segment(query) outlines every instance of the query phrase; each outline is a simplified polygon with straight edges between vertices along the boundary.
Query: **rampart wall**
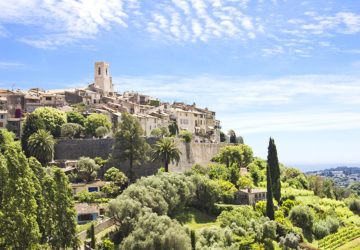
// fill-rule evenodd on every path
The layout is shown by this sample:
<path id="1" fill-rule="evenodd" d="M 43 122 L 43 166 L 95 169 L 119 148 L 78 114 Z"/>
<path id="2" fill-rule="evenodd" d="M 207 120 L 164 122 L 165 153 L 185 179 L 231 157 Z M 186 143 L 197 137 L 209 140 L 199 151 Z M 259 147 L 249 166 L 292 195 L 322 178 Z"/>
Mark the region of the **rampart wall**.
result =
<path id="1" fill-rule="evenodd" d="M 107 138 L 105 139 L 64 139 L 58 140 L 55 146 L 55 154 L 54 156 L 55 160 L 76 160 L 83 156 L 94 158 L 95 157 L 101 157 L 106 160 L 112 151 L 113 142 L 112 138 Z M 180 162 L 177 164 L 170 164 L 169 169 L 173 172 L 182 172 L 190 168 L 196 164 L 205 165 L 210 164 L 211 157 L 217 154 L 222 146 L 228 145 L 223 143 L 213 144 L 215 143 L 197 143 L 193 142 L 189 143 L 185 143 L 178 139 L 175 140 L 181 153 Z M 146 162 L 140 166 L 134 166 L 134 170 L 137 176 L 148 176 L 156 173 L 160 167 L 160 163 Z M 109 162 L 108 167 L 115 166 L 119 168 L 122 172 L 127 173 L 129 167 L 128 163 Z M 159 139 L 157 138 L 147 138 L 147 142 L 152 146 Z"/>

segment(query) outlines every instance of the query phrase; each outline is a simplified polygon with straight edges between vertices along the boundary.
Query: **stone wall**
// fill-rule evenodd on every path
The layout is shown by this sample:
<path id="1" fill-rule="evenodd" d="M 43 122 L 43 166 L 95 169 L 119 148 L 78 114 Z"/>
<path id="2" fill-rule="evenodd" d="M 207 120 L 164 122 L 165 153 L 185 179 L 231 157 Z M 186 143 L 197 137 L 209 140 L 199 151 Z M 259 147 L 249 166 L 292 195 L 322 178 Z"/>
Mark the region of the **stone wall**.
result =
<path id="1" fill-rule="evenodd" d="M 112 146 L 113 142 L 112 138 L 107 138 L 105 139 L 66 139 L 58 140 L 55 146 L 55 154 L 54 156 L 55 160 L 76 160 L 83 156 L 94 158 L 95 157 L 101 157 L 106 160 L 112 151 Z M 196 164 L 207 165 L 211 163 L 210 161 L 211 157 L 217 154 L 222 146 L 228 145 L 223 143 L 216 144 L 208 143 L 197 143 L 193 142 L 189 143 L 185 143 L 178 139 L 175 140 L 181 153 L 180 162 L 177 164 L 170 164 L 169 169 L 173 172 L 182 172 L 190 168 Z M 134 170 L 137 176 L 148 176 L 156 173 L 161 166 L 159 164 L 150 161 L 139 166 L 134 166 Z M 122 172 L 127 173 L 129 168 L 129 163 L 108 162 L 108 167 L 115 166 L 119 168 Z M 157 138 L 147 138 L 147 142 L 152 146 L 159 139 Z"/>

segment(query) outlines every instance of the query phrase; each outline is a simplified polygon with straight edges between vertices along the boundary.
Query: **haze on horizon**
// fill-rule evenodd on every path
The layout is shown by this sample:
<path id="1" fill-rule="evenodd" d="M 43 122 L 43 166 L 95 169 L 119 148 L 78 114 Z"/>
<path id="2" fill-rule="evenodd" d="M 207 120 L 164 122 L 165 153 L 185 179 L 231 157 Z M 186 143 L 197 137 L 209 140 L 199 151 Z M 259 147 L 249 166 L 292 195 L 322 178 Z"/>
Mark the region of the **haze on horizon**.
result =
<path id="1" fill-rule="evenodd" d="M 327 164 L 345 165 L 360 162 L 358 151 L 360 138 L 360 44 L 360 3 L 348 0 L 341 1 L 249 0 L 232 1 L 210 0 L 183 0 L 146 1 L 135 0 L 81 1 L 71 0 L 65 1 L 25 0 L 16 2 L 0 0 L 0 39 L 0 88 L 16 88 L 27 89 L 33 87 L 48 89 L 82 87 L 93 82 L 93 62 L 98 61 L 110 62 L 110 70 L 116 89 L 120 92 L 131 90 L 157 97 L 164 101 L 182 101 L 213 109 L 221 121 L 224 133 L 233 128 L 253 148 L 255 155 L 266 158 L 269 136 L 275 137 L 280 161 L 286 165 Z"/>

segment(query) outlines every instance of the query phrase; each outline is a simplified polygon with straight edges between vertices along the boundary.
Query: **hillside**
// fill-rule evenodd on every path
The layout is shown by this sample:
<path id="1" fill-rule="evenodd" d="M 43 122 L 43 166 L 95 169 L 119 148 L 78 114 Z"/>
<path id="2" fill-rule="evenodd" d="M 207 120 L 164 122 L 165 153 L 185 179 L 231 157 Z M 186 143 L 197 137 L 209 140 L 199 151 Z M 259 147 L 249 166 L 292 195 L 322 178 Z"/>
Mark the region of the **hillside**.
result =
<path id="1" fill-rule="evenodd" d="M 358 167 L 353 167 L 339 166 L 339 167 L 322 170 L 305 172 L 308 175 L 312 175 L 321 176 L 327 178 L 331 178 L 336 186 L 346 188 L 350 187 L 353 184 L 360 181 L 360 168 Z"/>

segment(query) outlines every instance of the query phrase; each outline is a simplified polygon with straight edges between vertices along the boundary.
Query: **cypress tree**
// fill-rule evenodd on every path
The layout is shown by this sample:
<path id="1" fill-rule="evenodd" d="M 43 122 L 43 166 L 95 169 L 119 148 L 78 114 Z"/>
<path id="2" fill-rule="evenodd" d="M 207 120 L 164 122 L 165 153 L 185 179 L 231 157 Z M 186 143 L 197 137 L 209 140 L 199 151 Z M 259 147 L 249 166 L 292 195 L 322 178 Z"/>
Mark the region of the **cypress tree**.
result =
<path id="1" fill-rule="evenodd" d="M 35 197 L 36 191 L 33 181 L 33 175 L 26 158 L 18 146 L 14 145 L 10 145 L 5 152 L 5 156 L 7 168 L 7 179 L 4 187 L 3 188 L 2 201 L 0 215 L 0 236 L 3 240 L 4 245 L 0 247 L 6 249 L 30 249 L 40 241 L 40 235 L 37 219 L 37 208 L 38 208 Z M 4 164 L 2 161 L 2 169 Z"/>
<path id="2" fill-rule="evenodd" d="M 268 163 L 266 168 L 267 178 L 267 195 L 266 212 L 267 216 L 272 220 L 274 220 L 274 206 L 273 202 L 272 185 L 270 170 L 269 164 Z"/>
<path id="3" fill-rule="evenodd" d="M 270 138 L 269 142 L 268 153 L 267 163 L 269 167 L 271 178 L 271 182 L 272 192 L 274 197 L 277 202 L 280 202 L 281 194 L 281 193 L 280 170 L 276 146 L 273 138 Z"/>
<path id="4" fill-rule="evenodd" d="M 91 240 L 90 247 L 93 249 L 95 249 L 96 245 L 95 232 L 94 224 L 92 224 L 90 230 L 90 236 Z"/>

